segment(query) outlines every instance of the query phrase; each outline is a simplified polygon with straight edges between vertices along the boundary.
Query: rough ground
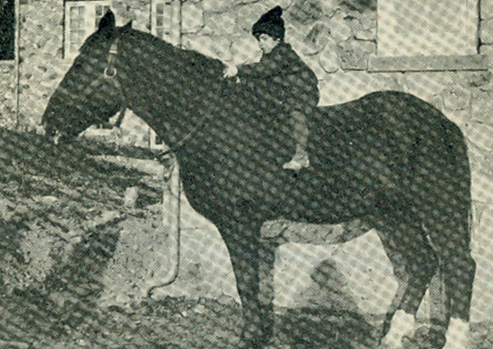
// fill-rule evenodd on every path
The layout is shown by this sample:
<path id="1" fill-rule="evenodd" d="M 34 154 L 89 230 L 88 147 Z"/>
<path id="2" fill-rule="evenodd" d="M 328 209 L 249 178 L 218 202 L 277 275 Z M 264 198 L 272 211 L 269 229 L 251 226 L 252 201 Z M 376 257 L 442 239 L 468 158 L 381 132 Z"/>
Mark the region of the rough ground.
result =
<path id="1" fill-rule="evenodd" d="M 103 305 L 99 298 L 104 290 L 102 274 L 115 253 L 120 231 L 119 223 L 127 219 L 138 218 L 155 219 L 156 213 L 148 208 L 160 201 L 160 182 L 146 171 L 139 172 L 117 164 L 95 161 L 90 155 L 117 155 L 145 159 L 153 158 L 153 154 L 146 150 L 134 148 L 121 148 L 82 141 L 62 147 L 50 145 L 39 136 L 0 129 L 0 348 L 7 348 L 228 348 L 234 348 L 238 339 L 241 322 L 239 305 L 229 299 L 202 299 L 166 298 L 158 301 L 148 300 L 131 302 L 125 307 Z M 340 348 L 376 348 L 377 329 L 381 319 L 366 317 L 356 313 L 330 308 L 311 309 L 278 309 L 276 333 L 272 347 L 312 348 L 317 347 Z M 475 348 L 493 348 L 493 327 L 489 324 L 474 325 Z M 125 188 L 138 185 L 141 190 L 136 209 L 123 206 Z M 425 333 L 409 344 L 408 348 L 423 348 Z"/>

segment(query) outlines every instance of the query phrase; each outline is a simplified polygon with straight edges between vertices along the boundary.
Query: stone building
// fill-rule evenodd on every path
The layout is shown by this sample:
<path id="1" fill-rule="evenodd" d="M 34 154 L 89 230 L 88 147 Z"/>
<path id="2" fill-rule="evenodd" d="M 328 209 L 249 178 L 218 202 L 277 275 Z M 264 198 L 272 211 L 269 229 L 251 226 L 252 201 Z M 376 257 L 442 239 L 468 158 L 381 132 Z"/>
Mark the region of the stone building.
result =
<path id="1" fill-rule="evenodd" d="M 321 93 L 321 105 L 331 105 L 351 100 L 376 90 L 398 90 L 411 93 L 433 104 L 460 126 L 467 138 L 473 175 L 474 226 L 473 251 L 478 264 L 473 303 L 473 321 L 492 320 L 493 306 L 493 197 L 493 81 L 489 56 L 493 56 L 493 0 L 451 0 L 445 1 L 379 0 L 75 0 L 15 0 L 15 59 L 0 61 L 0 126 L 29 131 L 38 129 L 41 116 L 50 96 L 70 65 L 82 40 L 94 29 L 98 19 L 109 6 L 114 10 L 119 25 L 133 19 L 133 28 L 152 33 L 185 48 L 190 49 L 237 64 L 258 59 L 259 53 L 255 40 L 249 33 L 251 26 L 261 14 L 279 3 L 283 8 L 287 29 L 286 38 L 318 76 Z M 322 259 L 324 254 L 318 250 L 312 257 L 314 264 Z M 143 139 L 147 133 L 143 124 Z M 364 298 L 358 290 L 356 297 Z M 327 249 L 325 255 L 334 255 Z"/>

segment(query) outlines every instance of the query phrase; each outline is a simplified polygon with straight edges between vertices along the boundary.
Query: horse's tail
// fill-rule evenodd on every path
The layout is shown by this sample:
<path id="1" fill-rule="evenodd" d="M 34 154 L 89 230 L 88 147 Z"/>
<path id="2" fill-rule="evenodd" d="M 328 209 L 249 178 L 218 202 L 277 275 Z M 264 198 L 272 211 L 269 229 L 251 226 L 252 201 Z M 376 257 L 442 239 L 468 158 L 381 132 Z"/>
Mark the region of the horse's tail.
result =
<path id="1" fill-rule="evenodd" d="M 429 239 L 435 252 L 439 258 L 445 284 L 445 289 L 451 301 L 450 316 L 469 321 L 469 313 L 475 269 L 475 263 L 471 255 L 472 204 L 471 189 L 471 173 L 467 146 L 465 138 L 459 127 L 450 121 L 439 111 L 432 107 L 426 115 L 426 120 L 422 119 L 425 131 L 420 135 L 421 146 L 416 149 L 416 169 L 414 185 L 421 189 L 415 193 L 420 197 L 418 204 L 423 206 L 419 209 Z"/>

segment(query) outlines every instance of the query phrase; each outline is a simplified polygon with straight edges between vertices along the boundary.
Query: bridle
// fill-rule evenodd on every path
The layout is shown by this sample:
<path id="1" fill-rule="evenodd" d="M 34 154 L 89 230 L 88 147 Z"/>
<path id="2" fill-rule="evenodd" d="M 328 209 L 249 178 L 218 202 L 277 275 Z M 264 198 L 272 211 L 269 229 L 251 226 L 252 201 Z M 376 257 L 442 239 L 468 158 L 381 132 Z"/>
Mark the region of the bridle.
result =
<path id="1" fill-rule="evenodd" d="M 114 85 L 119 91 L 122 101 L 125 101 L 123 90 L 119 81 L 118 80 L 118 72 L 115 64 L 118 54 L 118 45 L 121 37 L 117 37 L 111 45 L 108 54 L 106 66 L 103 71 L 103 78 L 113 81 Z M 159 155 L 162 158 L 167 156 L 171 153 L 173 153 L 180 149 L 195 135 L 201 130 L 208 120 L 213 121 L 214 118 L 208 113 L 206 113 L 189 132 L 166 150 Z M 119 127 L 124 117 L 127 105 L 124 102 L 118 118 L 113 127 Z M 88 86 L 91 90 L 99 85 L 98 78 L 89 86 Z M 223 86 L 219 94 L 221 98 L 226 88 Z"/>
<path id="2" fill-rule="evenodd" d="M 116 77 L 118 72 L 115 64 L 118 54 L 118 44 L 120 40 L 120 37 L 117 37 L 111 45 L 108 53 L 107 62 L 106 66 L 103 71 L 103 77 L 108 80 L 112 81 L 119 93 L 120 98 L 123 103 L 120 109 L 118 118 L 114 124 L 113 127 L 119 128 L 120 127 L 126 112 L 127 106 L 124 101 L 126 100 L 124 96 L 123 90 L 120 83 Z M 94 80 L 97 81 L 98 79 Z"/>

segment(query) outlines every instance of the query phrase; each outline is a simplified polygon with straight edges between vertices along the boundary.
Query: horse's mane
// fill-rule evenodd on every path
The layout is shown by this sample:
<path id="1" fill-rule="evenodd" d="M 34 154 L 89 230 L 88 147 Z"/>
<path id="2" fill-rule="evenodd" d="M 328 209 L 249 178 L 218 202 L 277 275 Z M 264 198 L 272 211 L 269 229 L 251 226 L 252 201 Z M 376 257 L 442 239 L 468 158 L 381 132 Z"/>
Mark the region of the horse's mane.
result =
<path id="1" fill-rule="evenodd" d="M 180 48 L 150 34 L 134 29 L 130 29 L 125 35 L 137 41 L 141 45 L 147 44 L 157 56 L 161 64 L 166 65 L 170 69 L 175 69 L 177 74 L 192 75 L 198 74 L 199 77 L 210 79 L 213 78 L 221 79 L 224 68 L 224 64 L 220 60 L 209 57 L 195 51 Z"/>

